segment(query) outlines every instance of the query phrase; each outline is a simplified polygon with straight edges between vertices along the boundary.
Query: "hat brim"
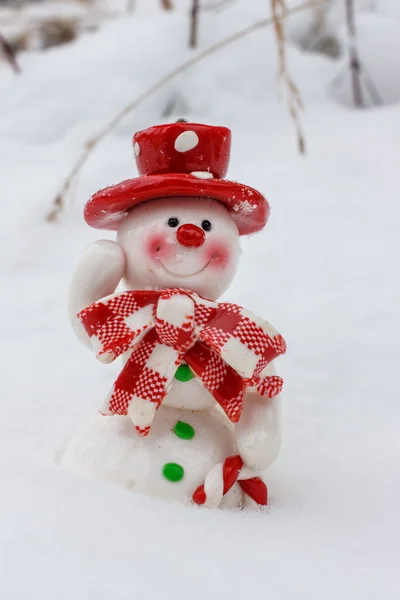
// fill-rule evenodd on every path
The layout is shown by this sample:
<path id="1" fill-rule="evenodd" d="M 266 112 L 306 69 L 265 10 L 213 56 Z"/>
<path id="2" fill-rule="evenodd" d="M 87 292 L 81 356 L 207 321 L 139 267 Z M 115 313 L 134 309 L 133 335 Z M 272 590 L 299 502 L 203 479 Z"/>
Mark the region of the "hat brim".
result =
<path id="1" fill-rule="evenodd" d="M 141 203 L 154 199 L 169 197 L 197 197 L 215 199 L 227 207 L 237 225 L 240 235 L 245 235 L 257 232 L 263 228 L 268 220 L 270 209 L 266 198 L 257 190 L 239 183 L 226 180 L 210 179 L 200 179 L 194 175 L 184 174 L 162 174 L 145 176 L 127 180 L 99 191 L 93 195 L 87 203 L 84 210 L 84 218 L 90 226 L 100 229 L 117 230 L 121 222 L 127 215 L 129 210 Z"/>

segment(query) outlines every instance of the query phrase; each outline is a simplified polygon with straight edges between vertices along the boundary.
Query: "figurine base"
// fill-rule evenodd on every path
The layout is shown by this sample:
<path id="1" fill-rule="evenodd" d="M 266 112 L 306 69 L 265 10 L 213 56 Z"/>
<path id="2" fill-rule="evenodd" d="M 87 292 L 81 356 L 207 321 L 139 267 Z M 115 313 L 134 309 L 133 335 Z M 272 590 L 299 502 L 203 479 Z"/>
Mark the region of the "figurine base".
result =
<path id="1" fill-rule="evenodd" d="M 192 411 L 161 406 L 148 436 L 144 438 L 137 433 L 129 417 L 97 415 L 80 430 L 71 441 L 61 459 L 62 466 L 71 470 L 95 476 L 135 491 L 141 492 L 155 497 L 185 501 L 191 500 L 194 490 L 203 483 L 207 474 L 215 465 L 236 452 L 232 428 L 224 416 L 217 410 Z M 228 494 L 223 498 L 220 507 L 237 507 L 243 504 L 243 493 L 239 485 L 235 484 Z"/>

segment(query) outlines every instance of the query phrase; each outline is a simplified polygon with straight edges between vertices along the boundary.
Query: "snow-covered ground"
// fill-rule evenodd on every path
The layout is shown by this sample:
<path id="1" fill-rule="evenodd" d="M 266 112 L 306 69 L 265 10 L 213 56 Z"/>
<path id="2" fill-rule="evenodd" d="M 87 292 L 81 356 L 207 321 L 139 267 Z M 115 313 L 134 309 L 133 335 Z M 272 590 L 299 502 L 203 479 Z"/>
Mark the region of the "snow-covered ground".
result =
<path id="1" fill-rule="evenodd" d="M 307 110 L 302 117 L 307 139 L 308 155 L 299 157 L 285 104 L 277 99 L 275 46 L 271 30 L 262 30 L 203 62 L 155 94 L 105 139 L 81 174 L 60 222 L 50 225 L 44 218 L 56 190 L 90 134 L 124 104 L 187 57 L 187 12 L 161 13 L 152 2 L 138 2 L 138 12 L 104 25 L 100 31 L 49 52 L 20 55 L 22 74 L 16 78 L 4 63 L 0 69 L 0 139 L 2 316 L 1 321 L 2 391 L 0 429 L 0 597 L 9 600 L 77 600 L 249 598 L 283 600 L 398 599 L 400 457 L 398 372 L 399 304 L 399 191 L 400 105 L 393 104 L 359 113 L 333 99 L 330 86 L 341 64 L 290 48 L 289 66 L 302 93 Z M 96 411 L 119 366 L 104 367 L 74 338 L 67 319 L 66 300 L 70 276 L 85 245 L 103 235 L 84 225 L 81 207 L 92 191 L 136 174 L 129 139 L 134 131 L 181 115 L 161 116 L 169 100 L 176 97 L 191 120 L 227 125 L 233 129 L 233 154 L 229 176 L 263 190 L 270 198 L 273 213 L 265 232 L 244 240 L 241 268 L 226 298 L 266 317 L 286 337 L 289 352 L 276 366 L 284 378 L 284 443 L 280 457 L 269 473 L 270 507 L 264 512 L 212 511 L 158 501 L 64 471 L 56 464 L 59 454 L 82 421 Z M 200 38 L 202 48 L 264 15 L 265 0 L 240 0 L 222 13 L 202 15 Z M 395 0 L 392 11 L 371 12 L 362 18 L 368 20 L 370 48 L 398 44 Z M 399 66 L 387 72 L 387 86 L 400 92 Z"/>

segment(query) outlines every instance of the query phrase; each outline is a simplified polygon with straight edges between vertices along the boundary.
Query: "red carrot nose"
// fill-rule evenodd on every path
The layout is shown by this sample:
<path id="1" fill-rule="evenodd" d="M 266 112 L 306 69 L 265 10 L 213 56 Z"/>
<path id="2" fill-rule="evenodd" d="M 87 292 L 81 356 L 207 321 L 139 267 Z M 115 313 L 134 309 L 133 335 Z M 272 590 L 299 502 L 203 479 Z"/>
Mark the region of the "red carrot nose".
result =
<path id="1" fill-rule="evenodd" d="M 184 224 L 178 228 L 177 233 L 177 238 L 180 244 L 187 247 L 200 247 L 205 241 L 205 233 L 202 229 L 197 226 L 193 224 Z"/>

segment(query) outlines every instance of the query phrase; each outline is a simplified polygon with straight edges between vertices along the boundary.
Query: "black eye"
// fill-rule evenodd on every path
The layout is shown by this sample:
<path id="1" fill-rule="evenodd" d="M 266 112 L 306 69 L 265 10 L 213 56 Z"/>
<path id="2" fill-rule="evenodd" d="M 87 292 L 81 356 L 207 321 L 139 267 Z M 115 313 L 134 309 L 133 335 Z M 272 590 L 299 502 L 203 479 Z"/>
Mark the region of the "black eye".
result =
<path id="1" fill-rule="evenodd" d="M 168 224 L 169 226 L 174 228 L 178 226 L 179 224 L 179 219 L 175 217 L 171 217 L 170 219 L 169 217 Z"/>
<path id="2" fill-rule="evenodd" d="M 206 220 L 205 219 L 202 223 L 202 227 L 204 231 L 209 232 L 211 230 L 212 226 L 210 221 Z"/>

